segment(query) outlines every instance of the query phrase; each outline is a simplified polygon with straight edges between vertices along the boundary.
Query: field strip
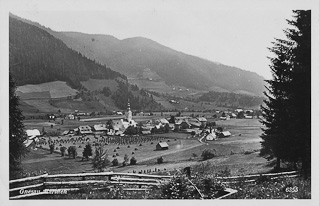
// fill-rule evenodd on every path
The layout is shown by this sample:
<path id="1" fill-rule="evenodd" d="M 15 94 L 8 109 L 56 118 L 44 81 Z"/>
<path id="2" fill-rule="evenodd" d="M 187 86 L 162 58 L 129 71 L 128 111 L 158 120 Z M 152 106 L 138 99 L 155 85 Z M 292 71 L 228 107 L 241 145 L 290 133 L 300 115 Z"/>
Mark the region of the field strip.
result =
<path id="1" fill-rule="evenodd" d="M 178 150 L 174 150 L 166 153 L 157 155 L 147 158 L 140 160 L 139 162 L 149 161 L 150 160 L 163 156 L 176 153 L 184 151 L 195 148 L 196 147 L 204 145 L 202 144 L 196 144 L 198 145 L 193 145 L 189 147 Z"/>

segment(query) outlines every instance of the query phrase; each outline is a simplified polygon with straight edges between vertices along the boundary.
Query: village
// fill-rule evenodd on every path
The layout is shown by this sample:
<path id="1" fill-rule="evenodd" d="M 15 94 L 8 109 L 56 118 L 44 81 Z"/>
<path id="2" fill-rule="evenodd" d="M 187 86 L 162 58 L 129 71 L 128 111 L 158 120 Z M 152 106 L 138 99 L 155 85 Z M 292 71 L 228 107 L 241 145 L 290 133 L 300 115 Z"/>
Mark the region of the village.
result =
<path id="1" fill-rule="evenodd" d="M 249 110 L 237 109 L 233 111 L 217 111 L 213 114 L 202 115 L 198 114 L 183 115 L 179 114 L 167 116 L 167 117 L 154 114 L 154 116 L 137 114 L 133 117 L 130 105 L 128 102 L 128 108 L 124 115 L 116 114 L 110 117 L 86 118 L 86 113 L 76 111 L 70 120 L 71 113 L 63 118 L 59 118 L 53 115 L 48 115 L 48 122 L 42 120 L 35 124 L 30 124 L 26 123 L 27 127 L 26 132 L 28 139 L 24 142 L 27 148 L 34 151 L 41 150 L 46 151 L 51 154 L 55 153 L 62 157 L 67 156 L 84 160 L 83 152 L 87 144 L 91 144 L 93 152 L 89 159 L 94 155 L 94 148 L 101 146 L 107 151 L 108 158 L 112 161 L 112 166 L 117 166 L 121 164 L 124 159 L 128 159 L 129 156 L 139 163 L 132 167 L 127 167 L 128 172 L 145 171 L 150 171 L 157 159 L 174 154 L 178 155 L 182 152 L 189 152 L 189 156 L 196 156 L 194 153 L 199 153 L 197 156 L 201 155 L 201 148 L 209 147 L 213 147 L 215 143 L 227 138 L 234 139 L 235 135 L 241 138 L 241 134 L 236 133 L 232 126 L 230 132 L 227 125 L 223 126 L 224 124 L 233 120 L 242 121 L 240 120 L 250 121 L 259 118 L 253 115 L 255 111 Z M 184 156 L 176 158 L 176 162 L 182 161 Z M 175 169 L 174 162 L 172 162 L 171 169 Z M 118 166 L 118 170 L 125 170 Z M 163 166 L 158 166 L 158 168 L 166 168 Z M 143 161 L 143 166 L 138 165 Z M 131 162 L 126 164 L 131 166 Z M 71 153 L 72 149 L 75 153 Z"/>

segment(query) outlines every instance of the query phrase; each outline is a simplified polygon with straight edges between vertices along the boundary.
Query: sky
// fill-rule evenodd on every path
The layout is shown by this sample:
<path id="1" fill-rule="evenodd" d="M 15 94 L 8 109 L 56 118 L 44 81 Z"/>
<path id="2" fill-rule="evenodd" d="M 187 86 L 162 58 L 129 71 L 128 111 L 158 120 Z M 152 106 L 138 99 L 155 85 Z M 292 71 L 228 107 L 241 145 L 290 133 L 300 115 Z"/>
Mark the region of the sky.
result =
<path id="1" fill-rule="evenodd" d="M 313 5 L 299 0 L 282 1 L 264 0 L 244 0 L 240 1 L 228 0 L 202 0 L 198 1 L 194 0 L 108 0 L 102 1 L 98 0 L 88 1 L 80 0 L 76 1 L 70 0 L 62 1 L 30 0 L 26 2 L 15 0 L 10 4 L 9 11 L 19 16 L 39 23 L 56 31 L 74 31 L 93 34 L 107 34 L 122 39 L 140 36 L 148 38 L 173 49 L 212 61 L 239 68 L 257 73 L 267 79 L 271 78 L 268 56 L 272 55 L 268 49 L 275 38 L 285 38 L 283 30 L 289 27 L 285 19 L 292 19 L 292 9 L 310 9 Z"/>

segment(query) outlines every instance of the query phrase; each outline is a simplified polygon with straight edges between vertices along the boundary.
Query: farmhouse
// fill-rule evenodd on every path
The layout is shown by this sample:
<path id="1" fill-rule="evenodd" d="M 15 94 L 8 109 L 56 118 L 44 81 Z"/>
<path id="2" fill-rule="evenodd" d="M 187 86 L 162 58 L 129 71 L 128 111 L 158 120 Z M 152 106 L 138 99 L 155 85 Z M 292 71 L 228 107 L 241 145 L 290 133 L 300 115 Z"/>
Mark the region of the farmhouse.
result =
<path id="1" fill-rule="evenodd" d="M 29 139 L 32 139 L 37 136 L 40 136 L 40 131 L 38 129 L 34 129 L 32 130 L 26 130 L 26 133 Z"/>
<path id="2" fill-rule="evenodd" d="M 170 147 L 169 146 L 166 142 L 161 142 L 156 145 L 156 150 L 166 150 Z"/>
<path id="3" fill-rule="evenodd" d="M 28 139 L 23 142 L 27 148 L 35 148 L 36 141 L 37 142 L 39 141 L 40 131 L 38 129 L 34 129 L 32 130 L 26 130 L 26 133 L 28 137 Z"/>
<path id="4" fill-rule="evenodd" d="M 79 126 L 78 130 L 79 128 L 79 133 L 82 134 L 92 134 L 92 131 L 90 126 L 86 125 L 84 126 Z"/>
<path id="5" fill-rule="evenodd" d="M 232 136 L 230 135 L 232 134 L 228 131 L 224 131 L 220 133 L 219 136 L 219 137 L 223 137 L 221 138 L 226 137 Z"/>
<path id="6" fill-rule="evenodd" d="M 93 128 L 94 131 L 99 132 L 103 132 L 108 130 L 105 124 L 97 124 L 99 125 L 94 125 Z"/>
<path id="7" fill-rule="evenodd" d="M 208 141 L 212 141 L 217 139 L 217 137 L 215 133 L 210 133 L 206 136 L 206 140 Z"/>
<path id="8" fill-rule="evenodd" d="M 201 123 L 201 124 L 205 125 L 207 123 L 207 119 L 204 117 L 199 117 L 197 118 Z"/>

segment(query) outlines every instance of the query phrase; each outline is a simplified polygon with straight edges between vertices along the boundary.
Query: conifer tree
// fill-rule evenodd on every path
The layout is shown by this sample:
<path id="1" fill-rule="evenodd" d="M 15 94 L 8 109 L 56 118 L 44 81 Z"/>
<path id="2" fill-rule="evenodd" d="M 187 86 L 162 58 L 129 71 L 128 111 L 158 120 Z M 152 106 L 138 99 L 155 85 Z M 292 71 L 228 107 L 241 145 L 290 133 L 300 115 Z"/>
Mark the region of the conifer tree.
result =
<path id="1" fill-rule="evenodd" d="M 263 112 L 264 120 L 261 121 L 265 126 L 262 136 L 262 148 L 260 154 L 268 159 L 277 158 L 277 169 L 280 165 L 280 160 L 284 160 L 296 164 L 298 161 L 302 163 L 302 169 L 307 177 L 310 173 L 311 147 L 311 11 L 294 11 L 294 20 L 287 22 L 294 28 L 285 30 L 287 40 L 276 39 L 270 51 L 274 54 L 274 57 L 270 58 L 271 62 L 270 68 L 273 76 L 272 80 L 265 81 L 268 83 L 266 95 L 265 106 L 261 107 Z"/>
<path id="2" fill-rule="evenodd" d="M 23 122 L 24 117 L 20 109 L 19 108 L 19 98 L 16 96 L 15 91 L 16 89 L 16 85 L 10 73 L 9 75 L 9 163 L 10 175 L 10 179 L 16 177 L 18 171 L 21 170 L 21 157 L 25 154 L 27 150 L 23 142 L 26 140 L 26 135 L 24 135 L 24 130 L 23 132 L 24 127 Z"/>

